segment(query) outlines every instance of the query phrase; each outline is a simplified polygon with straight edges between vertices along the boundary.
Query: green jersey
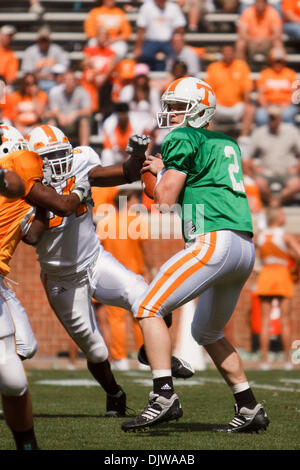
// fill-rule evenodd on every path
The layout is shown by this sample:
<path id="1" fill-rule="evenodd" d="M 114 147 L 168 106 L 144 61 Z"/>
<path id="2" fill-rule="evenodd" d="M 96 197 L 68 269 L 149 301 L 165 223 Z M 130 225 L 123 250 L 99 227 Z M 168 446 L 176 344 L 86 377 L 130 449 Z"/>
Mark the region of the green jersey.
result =
<path id="1" fill-rule="evenodd" d="M 235 140 L 222 133 L 196 128 L 187 127 L 174 129 L 165 137 L 161 151 L 164 164 L 166 169 L 174 169 L 187 175 L 184 187 L 178 201 L 181 206 L 181 210 L 183 234 L 186 241 L 191 241 L 198 234 L 227 229 L 242 231 L 253 233 L 252 220 L 247 197 L 245 191 L 243 175 L 241 168 L 240 150 Z"/>

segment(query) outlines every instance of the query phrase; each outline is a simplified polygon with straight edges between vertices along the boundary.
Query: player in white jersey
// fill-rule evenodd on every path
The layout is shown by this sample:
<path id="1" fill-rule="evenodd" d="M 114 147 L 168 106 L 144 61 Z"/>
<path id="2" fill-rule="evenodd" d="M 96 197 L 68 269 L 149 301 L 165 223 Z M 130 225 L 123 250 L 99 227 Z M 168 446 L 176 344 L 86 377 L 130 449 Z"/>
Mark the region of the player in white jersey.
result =
<path id="1" fill-rule="evenodd" d="M 105 252 L 98 239 L 93 222 L 93 205 L 91 200 L 82 204 L 71 217 L 63 217 L 49 212 L 47 228 L 36 245 L 36 249 L 41 267 L 41 277 L 50 305 L 69 334 L 86 355 L 88 368 L 94 377 L 107 393 L 106 416 L 124 416 L 126 408 L 126 396 L 112 374 L 108 360 L 108 351 L 98 327 L 92 303 L 92 297 L 99 301 L 129 309 L 133 302 L 133 294 L 143 292 L 147 286 L 142 277 L 131 272 L 115 260 L 110 254 Z M 108 186 L 125 183 L 132 177 L 131 169 L 116 165 L 111 179 L 107 178 L 107 169 L 104 176 L 98 155 L 89 147 L 78 147 L 73 150 L 67 138 L 57 127 L 44 125 L 34 129 L 28 136 L 29 148 L 40 154 L 44 162 L 44 173 L 46 182 L 54 188 L 58 194 L 65 195 L 70 193 L 78 181 L 86 177 L 95 169 L 94 177 L 100 176 L 100 184 L 105 186 L 105 178 Z M 17 322 L 15 331 L 22 331 L 26 326 Z"/>

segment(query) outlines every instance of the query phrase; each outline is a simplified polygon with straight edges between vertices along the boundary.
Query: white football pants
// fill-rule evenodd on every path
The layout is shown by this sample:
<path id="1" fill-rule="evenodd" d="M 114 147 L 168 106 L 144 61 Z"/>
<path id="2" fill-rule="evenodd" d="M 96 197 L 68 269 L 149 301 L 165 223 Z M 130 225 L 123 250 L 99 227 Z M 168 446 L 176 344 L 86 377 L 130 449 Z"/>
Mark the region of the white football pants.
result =
<path id="1" fill-rule="evenodd" d="M 45 273 L 40 274 L 45 288 L 49 303 L 66 330 L 86 356 L 88 361 L 96 363 L 105 361 L 109 355 L 101 334 L 98 328 L 93 305 L 91 299 L 92 298 L 106 305 L 113 305 L 132 311 L 132 306 L 137 296 L 141 296 L 148 287 L 142 276 L 136 274 L 129 270 L 121 264 L 108 252 L 103 249 L 97 259 L 92 263 L 87 271 L 63 278 L 50 276 Z"/>
<path id="2" fill-rule="evenodd" d="M 26 316 L 25 325 L 29 326 L 28 330 L 31 335 L 29 335 L 28 342 L 33 337 L 34 338 L 30 325 L 25 312 L 19 301 L 16 298 L 13 292 L 5 286 L 2 278 L 0 276 L 0 393 L 6 396 L 20 396 L 24 394 L 27 389 L 27 381 L 22 362 L 17 354 L 15 340 L 15 332 L 14 323 L 12 317 L 12 313 L 21 306 L 20 312 Z M 20 351 L 24 354 L 24 349 Z M 24 336 L 22 340 L 26 341 Z M 33 341 L 36 347 L 36 342 Z"/>
<path id="3" fill-rule="evenodd" d="M 17 298 L 13 290 L 8 287 L 3 279 L 0 276 L 0 298 L 1 308 L 6 312 L 10 312 L 0 316 L 0 336 L 7 336 L 7 334 L 15 334 L 16 329 L 16 350 L 19 355 L 27 359 L 31 358 L 36 353 L 37 347 L 37 342 L 33 332 L 26 312 L 20 301 Z"/>
<path id="4" fill-rule="evenodd" d="M 193 299 L 199 297 L 191 328 L 193 337 L 201 346 L 212 343 L 223 337 L 223 328 L 229 320 L 233 312 L 244 284 L 252 271 L 254 260 L 254 248 L 252 240 L 247 233 L 227 230 L 211 232 L 198 237 L 196 241 L 170 258 L 160 269 L 146 291 L 133 305 L 133 313 L 137 319 L 155 316 L 162 317 Z"/>

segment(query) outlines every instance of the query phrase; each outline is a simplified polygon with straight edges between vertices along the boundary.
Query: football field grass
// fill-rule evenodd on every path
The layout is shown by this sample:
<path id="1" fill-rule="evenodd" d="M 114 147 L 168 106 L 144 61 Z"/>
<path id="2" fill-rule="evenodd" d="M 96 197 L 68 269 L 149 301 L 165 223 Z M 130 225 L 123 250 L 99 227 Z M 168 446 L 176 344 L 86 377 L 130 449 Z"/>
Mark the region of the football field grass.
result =
<path id="1" fill-rule="evenodd" d="M 266 433 L 227 435 L 211 432 L 215 425 L 225 424 L 233 418 L 233 400 L 230 390 L 215 370 L 197 372 L 193 378 L 186 381 L 175 379 L 175 387 L 183 408 L 183 417 L 179 420 L 156 426 L 143 433 L 124 433 L 120 427 L 124 419 L 104 418 L 105 408 L 105 394 L 87 371 L 37 370 L 27 370 L 33 405 L 36 433 L 41 449 L 46 450 L 216 450 L 300 450 L 300 371 L 248 371 L 247 375 L 252 384 L 254 392 L 258 400 L 263 402 L 271 422 Z M 115 375 L 127 394 L 128 416 L 134 416 L 145 407 L 151 387 L 151 376 L 149 372 L 132 370 L 128 372 L 119 372 Z M 0 419 L 0 450 L 14 449 L 14 444 L 1 412 Z"/>

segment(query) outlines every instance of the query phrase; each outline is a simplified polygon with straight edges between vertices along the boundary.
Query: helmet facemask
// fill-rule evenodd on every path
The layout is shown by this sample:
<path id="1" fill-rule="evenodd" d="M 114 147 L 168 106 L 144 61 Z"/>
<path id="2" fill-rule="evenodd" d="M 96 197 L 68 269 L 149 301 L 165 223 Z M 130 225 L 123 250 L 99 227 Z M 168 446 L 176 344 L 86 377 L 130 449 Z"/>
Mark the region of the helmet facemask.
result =
<path id="1" fill-rule="evenodd" d="M 69 143 L 64 145 L 60 144 L 59 146 L 53 146 L 53 149 L 49 149 L 49 146 L 45 152 L 36 150 L 44 161 L 44 167 L 49 167 L 51 171 L 51 176 L 53 181 L 59 182 L 69 177 L 72 171 L 73 163 L 73 156 L 72 147 Z"/>
<path id="2" fill-rule="evenodd" d="M 195 111 L 196 103 L 192 100 L 188 100 L 179 98 L 175 100 L 167 100 L 162 97 L 161 103 L 162 107 L 162 111 L 157 113 L 157 120 L 159 128 L 169 128 L 186 127 L 188 117 L 193 117 L 198 113 Z M 184 114 L 184 120 L 179 124 L 171 124 L 171 116 L 175 114 L 176 115 Z M 180 110 L 176 111 L 170 111 L 171 104 L 177 104 L 179 103 L 183 103 L 186 105 L 185 109 Z"/>

